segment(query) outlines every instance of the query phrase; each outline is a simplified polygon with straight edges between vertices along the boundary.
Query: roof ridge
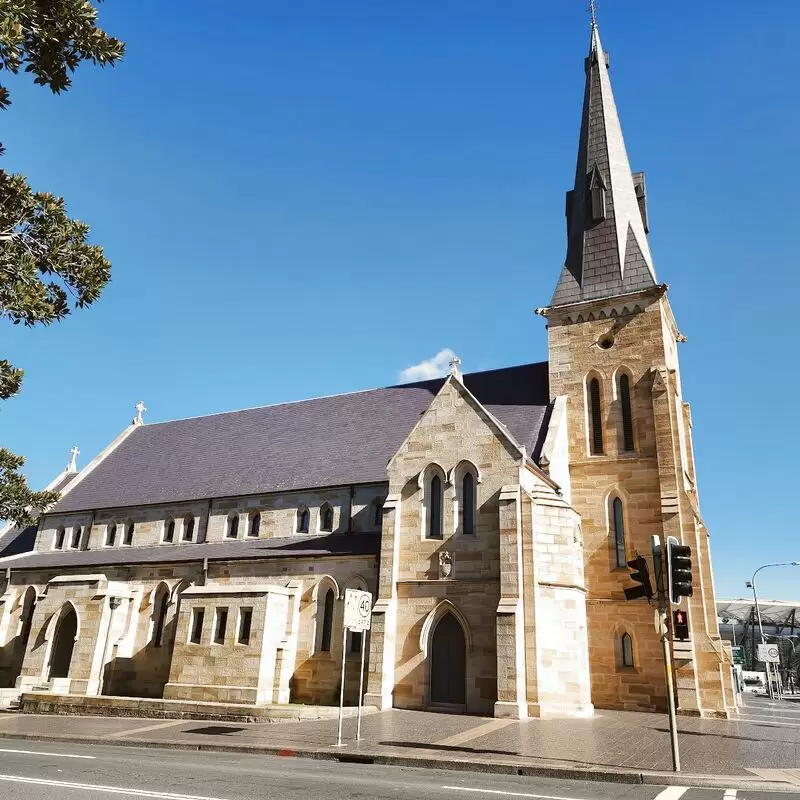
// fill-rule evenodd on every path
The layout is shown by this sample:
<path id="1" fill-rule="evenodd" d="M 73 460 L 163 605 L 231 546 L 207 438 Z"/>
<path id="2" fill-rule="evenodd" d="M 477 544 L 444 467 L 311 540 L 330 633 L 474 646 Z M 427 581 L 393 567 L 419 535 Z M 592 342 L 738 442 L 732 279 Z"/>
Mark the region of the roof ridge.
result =
<path id="1" fill-rule="evenodd" d="M 422 387 L 439 381 L 444 382 L 447 376 L 443 376 L 420 381 L 393 384 L 365 389 L 338 393 L 254 406 L 182 417 L 156 422 L 147 422 L 142 428 L 152 428 L 156 426 L 217 416 L 242 413 L 250 411 L 287 406 L 316 401 L 371 393 L 390 389 Z M 547 360 L 513 365 L 463 374 L 465 379 L 477 375 L 487 375 L 512 369 L 533 366 L 540 364 L 547 364 Z"/>

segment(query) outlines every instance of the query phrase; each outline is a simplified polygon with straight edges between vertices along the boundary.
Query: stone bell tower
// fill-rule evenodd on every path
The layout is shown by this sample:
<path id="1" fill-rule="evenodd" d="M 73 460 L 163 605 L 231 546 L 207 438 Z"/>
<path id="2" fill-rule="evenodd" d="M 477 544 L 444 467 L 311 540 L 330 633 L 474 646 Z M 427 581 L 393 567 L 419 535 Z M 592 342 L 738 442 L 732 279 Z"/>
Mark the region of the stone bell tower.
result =
<path id="1" fill-rule="evenodd" d="M 723 716 L 734 709 L 729 656 L 721 643 L 716 616 L 708 534 L 700 513 L 691 438 L 691 415 L 682 395 L 677 346 L 682 340 L 667 295 L 667 285 L 658 284 L 648 241 L 647 201 L 644 174 L 631 172 L 610 81 L 608 60 L 593 20 L 589 54 L 585 62 L 586 82 L 574 188 L 567 193 L 566 209 L 568 246 L 565 263 L 549 307 L 537 310 L 548 322 L 550 394 L 556 408 L 567 406 L 561 423 L 567 427 L 570 501 L 581 517 L 585 564 L 592 701 L 599 708 L 664 709 L 666 705 L 665 675 L 653 610 L 644 600 L 626 603 L 622 589 L 631 583 L 626 563 L 638 552 L 649 556 L 651 536 L 673 536 L 693 549 L 694 595 L 688 605 L 693 658 L 675 662 L 678 700 L 682 713 Z"/>

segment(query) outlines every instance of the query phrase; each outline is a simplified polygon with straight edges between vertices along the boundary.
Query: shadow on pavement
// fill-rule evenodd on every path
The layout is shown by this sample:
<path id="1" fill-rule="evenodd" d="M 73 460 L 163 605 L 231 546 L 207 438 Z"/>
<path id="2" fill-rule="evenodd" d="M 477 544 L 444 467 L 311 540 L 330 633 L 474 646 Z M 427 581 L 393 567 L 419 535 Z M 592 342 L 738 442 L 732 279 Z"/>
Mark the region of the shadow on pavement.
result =
<path id="1" fill-rule="evenodd" d="M 606 767 L 618 769 L 642 769 L 638 767 L 632 767 L 610 762 L 589 762 L 580 760 L 546 756 L 528 755 L 514 751 L 507 751 L 432 744 L 413 742 L 391 741 L 380 741 L 379 745 L 386 746 L 430 750 L 454 753 L 461 753 L 471 755 L 491 755 L 510 756 L 527 759 L 531 761 L 544 761 L 550 763 L 565 764 L 588 769 L 592 767 Z"/>
<path id="2" fill-rule="evenodd" d="M 681 737 L 685 736 L 710 737 L 750 742 L 765 742 L 765 740 L 757 737 L 749 737 L 734 735 L 705 732 L 680 730 L 679 732 Z M 769 744 L 797 744 L 793 741 L 768 739 Z M 667 734 L 670 732 L 668 728 L 654 728 L 653 730 Z M 774 726 L 764 725 L 763 727 L 774 729 Z"/>

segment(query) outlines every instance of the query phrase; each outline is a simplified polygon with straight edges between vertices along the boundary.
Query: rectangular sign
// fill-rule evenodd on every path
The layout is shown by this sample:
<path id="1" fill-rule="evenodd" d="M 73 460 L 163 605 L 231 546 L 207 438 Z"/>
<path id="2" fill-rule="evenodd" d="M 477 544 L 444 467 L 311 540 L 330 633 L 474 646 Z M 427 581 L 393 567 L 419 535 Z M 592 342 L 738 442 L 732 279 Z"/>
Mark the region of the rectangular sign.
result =
<path id="1" fill-rule="evenodd" d="M 745 663 L 745 655 L 744 648 L 740 646 L 732 647 L 733 664 L 744 665 Z"/>
<path id="2" fill-rule="evenodd" d="M 779 649 L 777 644 L 760 644 L 758 647 L 758 660 L 767 663 L 780 663 L 780 658 Z"/>
<path id="3" fill-rule="evenodd" d="M 352 589 L 345 589 L 345 596 L 344 619 L 343 626 L 354 631 L 370 631 L 372 604 L 372 595 L 370 592 Z"/>

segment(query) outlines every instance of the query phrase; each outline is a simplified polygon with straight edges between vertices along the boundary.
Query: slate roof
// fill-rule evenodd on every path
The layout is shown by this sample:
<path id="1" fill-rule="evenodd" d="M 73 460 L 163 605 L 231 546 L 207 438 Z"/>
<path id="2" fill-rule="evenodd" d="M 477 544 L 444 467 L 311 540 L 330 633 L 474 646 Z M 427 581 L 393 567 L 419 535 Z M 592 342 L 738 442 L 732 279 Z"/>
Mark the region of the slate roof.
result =
<path id="1" fill-rule="evenodd" d="M 138 428 L 57 503 L 50 513 L 112 508 L 387 481 L 387 464 L 442 386 L 444 378 L 417 383 L 142 426 Z M 549 411 L 548 362 L 542 362 L 464 375 L 465 385 L 532 455 L 536 459 L 544 439 Z"/>
<path id="2" fill-rule="evenodd" d="M 0 559 L 33 550 L 35 544 L 37 532 L 37 525 L 34 524 L 23 528 L 18 526 L 13 527 L 0 537 Z"/>
<path id="3" fill-rule="evenodd" d="M 568 247 L 564 266 L 551 302 L 554 306 L 615 296 L 654 287 L 656 279 L 646 231 L 644 204 L 644 176 L 632 176 L 610 80 L 607 57 L 602 48 L 597 27 L 593 25 L 589 56 L 586 61 L 586 83 L 574 189 L 567 194 Z M 605 218 L 598 221 L 587 220 L 590 183 L 599 179 L 605 188 Z"/>
<path id="4" fill-rule="evenodd" d="M 297 558 L 301 557 L 379 555 L 381 533 L 308 535 L 281 538 L 228 541 L 197 544 L 165 545 L 146 547 L 124 547 L 90 550 L 34 552 L 19 556 L 4 565 L 13 569 L 87 568 L 131 564 L 161 564 L 200 561 L 207 558 L 211 561 L 269 558 Z"/>

